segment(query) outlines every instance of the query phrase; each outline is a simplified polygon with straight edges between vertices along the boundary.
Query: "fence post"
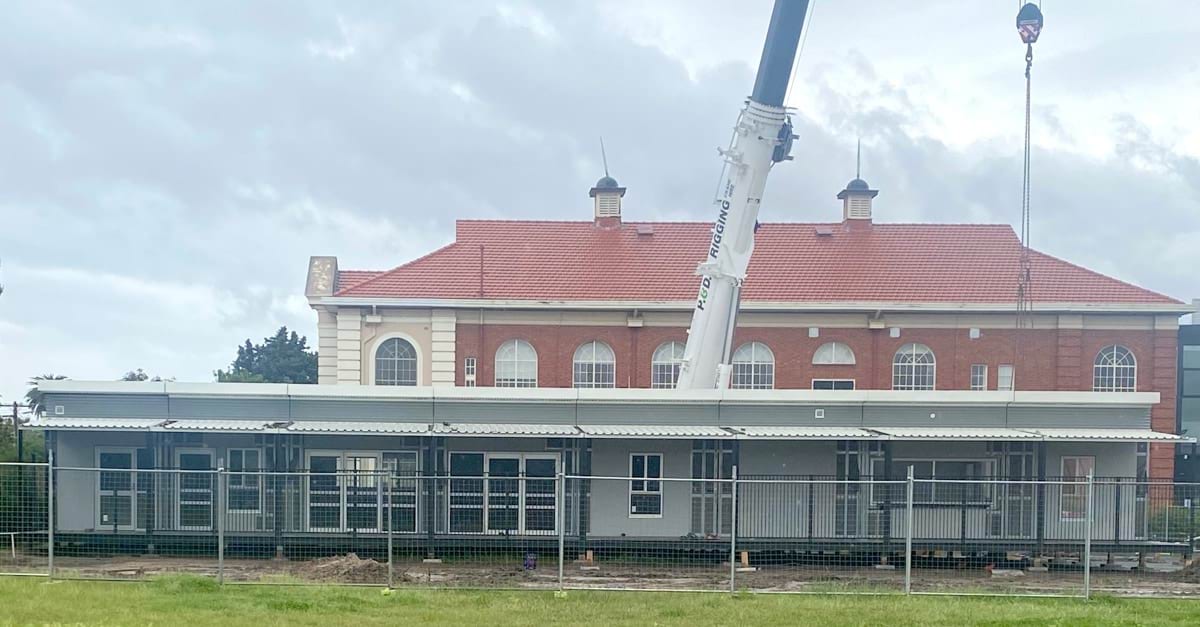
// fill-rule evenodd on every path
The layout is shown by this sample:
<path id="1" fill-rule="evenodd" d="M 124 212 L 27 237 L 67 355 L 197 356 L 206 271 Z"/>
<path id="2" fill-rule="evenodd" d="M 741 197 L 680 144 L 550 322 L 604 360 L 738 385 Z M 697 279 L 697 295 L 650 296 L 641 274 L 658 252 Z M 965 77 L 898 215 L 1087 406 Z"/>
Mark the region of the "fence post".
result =
<path id="1" fill-rule="evenodd" d="M 48 578 L 53 579 L 54 575 L 55 516 L 55 512 L 54 451 L 53 447 L 48 447 L 47 454 L 47 521 L 48 525 L 47 566 Z"/>
<path id="2" fill-rule="evenodd" d="M 388 472 L 384 478 L 384 482 L 387 493 L 386 527 L 387 551 L 387 588 L 391 589 L 394 588 L 394 544 L 393 533 L 394 523 L 393 519 L 394 515 L 393 502 L 393 476 L 392 472 Z"/>
<path id="3" fill-rule="evenodd" d="M 217 577 L 219 585 L 224 583 L 225 526 L 226 514 L 226 490 L 227 482 L 226 469 L 220 466 L 217 471 L 217 496 L 215 506 L 217 519 L 218 549 L 218 572 Z"/>
<path id="4" fill-rule="evenodd" d="M 912 550 L 913 530 L 914 470 L 911 464 L 907 470 L 906 493 L 906 522 L 905 545 L 905 574 L 904 583 L 906 595 L 911 595 L 911 576 L 913 548 Z"/>
<path id="5" fill-rule="evenodd" d="M 558 542 L 558 554 L 557 575 L 558 589 L 561 593 L 564 589 L 565 535 L 566 524 L 565 489 L 565 474 L 560 467 L 557 477 L 556 486 L 557 495 L 556 499 Z"/>
<path id="6" fill-rule="evenodd" d="M 1087 479 L 1087 500 L 1085 520 L 1084 557 L 1084 599 L 1090 599 L 1091 554 L 1092 534 L 1093 497 L 1094 481 L 1093 473 L 1089 472 Z"/>
<path id="7" fill-rule="evenodd" d="M 730 554 L 730 593 L 736 592 L 736 547 L 738 515 L 738 467 L 735 463 L 732 467 L 731 480 L 731 521 Z"/>

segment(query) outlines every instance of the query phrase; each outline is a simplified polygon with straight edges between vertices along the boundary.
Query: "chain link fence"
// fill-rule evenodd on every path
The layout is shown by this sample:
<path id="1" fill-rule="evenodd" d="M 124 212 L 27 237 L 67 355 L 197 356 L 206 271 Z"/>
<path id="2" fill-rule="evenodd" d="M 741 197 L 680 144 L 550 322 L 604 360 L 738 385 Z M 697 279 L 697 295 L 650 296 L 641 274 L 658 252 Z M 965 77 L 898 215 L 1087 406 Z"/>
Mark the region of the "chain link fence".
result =
<path id="1" fill-rule="evenodd" d="M 398 466 L 354 472 L 332 466 L 327 472 L 249 472 L 204 469 L 51 468 L 50 464 L 0 464 L 0 574 L 85 579 L 138 579 L 168 573 L 201 574 L 227 583 L 318 584 L 486 588 L 741 591 L 760 593 L 1013 595 L 1087 597 L 1095 593 L 1141 596 L 1200 596 L 1200 567 L 1193 562 L 1200 485 L 1116 478 L 1021 480 L 993 479 L 839 479 L 835 477 L 746 476 L 716 479 L 673 478 L 649 471 L 638 477 L 558 475 L 553 464 L 468 476 L 427 476 Z"/>

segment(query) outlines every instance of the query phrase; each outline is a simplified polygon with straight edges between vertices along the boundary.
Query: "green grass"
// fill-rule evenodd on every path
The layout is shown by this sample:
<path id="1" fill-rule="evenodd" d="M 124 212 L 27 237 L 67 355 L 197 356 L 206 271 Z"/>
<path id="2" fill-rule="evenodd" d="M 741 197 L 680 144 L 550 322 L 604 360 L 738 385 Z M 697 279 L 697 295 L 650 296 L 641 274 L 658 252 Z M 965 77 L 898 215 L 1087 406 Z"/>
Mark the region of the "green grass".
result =
<path id="1" fill-rule="evenodd" d="M 379 588 L 285 586 L 220 586 L 210 579 L 177 575 L 142 583 L 48 581 L 38 578 L 0 577 L 0 624 L 28 624 L 183 625 L 187 627 L 238 624 L 355 625 L 414 624 L 455 625 L 732 625 L 933 625 L 1107 625 L 1196 624 L 1200 611 L 1199 601 L 1100 598 L 1092 601 L 1046 599 L 818 596 L 570 591 L 561 599 L 552 592 L 399 590 L 385 596 Z"/>

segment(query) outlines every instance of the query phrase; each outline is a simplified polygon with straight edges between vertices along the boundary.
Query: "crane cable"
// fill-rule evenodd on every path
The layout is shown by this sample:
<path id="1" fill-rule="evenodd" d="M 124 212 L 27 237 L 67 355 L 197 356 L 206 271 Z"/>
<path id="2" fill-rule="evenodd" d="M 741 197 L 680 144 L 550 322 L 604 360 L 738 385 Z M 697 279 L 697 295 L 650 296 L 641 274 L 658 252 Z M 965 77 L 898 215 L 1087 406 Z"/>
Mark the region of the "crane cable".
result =
<path id="1" fill-rule="evenodd" d="M 1031 72 L 1033 57 L 1033 45 L 1037 40 L 1043 25 L 1043 16 L 1039 7 L 1031 2 L 1021 7 L 1017 15 L 1016 26 L 1023 42 L 1026 44 L 1025 65 L 1025 109 L 1022 200 L 1020 224 L 1020 251 L 1017 295 L 1018 299 L 1015 324 L 1014 353 L 1014 366 L 1020 365 L 1022 336 L 1024 329 L 1032 327 L 1030 230 L 1031 126 Z M 1015 382 L 1011 389 L 1016 390 Z"/>

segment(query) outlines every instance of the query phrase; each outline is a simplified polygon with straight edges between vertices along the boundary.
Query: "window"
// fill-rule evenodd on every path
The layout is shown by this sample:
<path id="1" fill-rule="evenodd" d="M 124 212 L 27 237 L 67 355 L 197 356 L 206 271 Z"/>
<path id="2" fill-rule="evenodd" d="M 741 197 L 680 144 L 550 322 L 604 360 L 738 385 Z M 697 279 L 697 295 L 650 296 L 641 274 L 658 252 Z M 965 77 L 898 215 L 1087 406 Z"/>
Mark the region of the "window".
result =
<path id="1" fill-rule="evenodd" d="M 390 338 L 380 344 L 376 351 L 375 362 L 375 385 L 404 386 L 417 386 L 417 363 L 416 352 L 412 344 L 403 338 Z"/>
<path id="2" fill-rule="evenodd" d="M 99 527 L 111 529 L 132 529 L 134 525 L 134 513 L 137 495 L 135 490 L 134 449 L 97 448 L 97 460 L 100 471 L 97 477 L 97 523 Z"/>
<path id="3" fill-rule="evenodd" d="M 514 533 L 547 535 L 555 533 L 557 508 L 556 479 L 559 457 L 553 453 L 456 453 L 450 454 L 450 474 L 449 525 L 451 533 L 482 533 L 503 534 Z"/>
<path id="4" fill-rule="evenodd" d="M 661 517 L 663 509 L 662 496 L 662 482 L 657 480 L 662 478 L 662 455 L 638 453 L 630 455 L 630 506 L 629 513 L 630 517 Z"/>
<path id="5" fill-rule="evenodd" d="M 912 343 L 903 346 L 895 354 L 893 362 L 893 381 L 892 390 L 935 390 L 935 358 L 933 352 L 923 344 Z"/>
<path id="6" fill-rule="evenodd" d="M 515 339 L 506 342 L 500 346 L 496 353 L 495 362 L 495 387 L 509 387 L 530 388 L 537 387 L 538 381 L 538 368 L 537 355 L 532 345 L 523 340 Z"/>
<path id="7" fill-rule="evenodd" d="M 750 342 L 742 345 L 735 351 L 732 357 L 731 387 L 738 389 L 772 389 L 774 385 L 774 356 L 772 352 L 765 344 L 758 342 Z"/>
<path id="8" fill-rule="evenodd" d="M 987 390 L 987 376 L 988 366 L 985 364 L 974 364 L 971 366 L 970 379 L 970 389 L 973 391 L 983 391 Z"/>
<path id="9" fill-rule="evenodd" d="M 1061 520 L 1084 520 L 1087 516 L 1088 511 L 1086 478 L 1094 473 L 1095 456 L 1064 456 L 1061 461 L 1063 481 L 1076 482 L 1061 485 L 1060 516 Z"/>
<path id="10" fill-rule="evenodd" d="M 578 388 L 610 388 L 615 387 L 615 356 L 611 348 L 605 343 L 598 341 L 592 341 L 582 345 L 576 350 L 573 360 L 573 387 Z"/>
<path id="11" fill-rule="evenodd" d="M 260 475 L 254 473 L 260 472 L 261 468 L 260 462 L 261 456 L 259 449 L 229 449 L 228 456 L 227 498 L 229 511 L 257 512 L 261 509 L 260 488 Z"/>
<path id="12" fill-rule="evenodd" d="M 909 465 L 913 467 L 913 479 L 960 481 L 984 480 L 991 476 L 992 460 L 967 460 L 945 459 L 929 460 L 907 459 L 893 459 L 890 470 L 892 480 L 902 480 L 907 478 Z M 991 492 L 989 484 L 981 482 L 966 483 L 914 482 L 913 504 L 929 505 L 938 504 L 987 504 L 991 502 Z M 872 474 L 878 480 L 884 476 L 884 460 L 877 458 L 872 460 Z M 880 497 L 876 495 L 875 500 L 879 501 Z"/>
<path id="13" fill-rule="evenodd" d="M 1014 389 L 1014 366 L 1003 364 L 998 366 L 997 377 L 997 390 L 1006 391 L 1010 391 Z"/>
<path id="14" fill-rule="evenodd" d="M 464 383 L 465 387 L 476 387 L 477 361 L 475 357 L 466 357 L 464 360 Z"/>
<path id="15" fill-rule="evenodd" d="M 678 377 L 685 348 L 684 342 L 671 341 L 662 344 L 655 350 L 652 357 L 651 388 L 675 388 Z"/>
<path id="16" fill-rule="evenodd" d="M 1098 354 L 1094 362 L 1094 369 L 1093 390 L 1104 392 L 1124 392 L 1136 390 L 1136 361 L 1132 353 L 1125 346 L 1113 345 L 1103 348 Z"/>
<path id="17" fill-rule="evenodd" d="M 856 362 L 855 356 L 852 350 L 847 344 L 839 342 L 829 342 L 819 347 L 814 354 L 812 361 L 813 365 L 854 365 Z"/>
<path id="18" fill-rule="evenodd" d="M 812 390 L 855 390 L 855 380 L 851 379 L 812 379 Z"/>

